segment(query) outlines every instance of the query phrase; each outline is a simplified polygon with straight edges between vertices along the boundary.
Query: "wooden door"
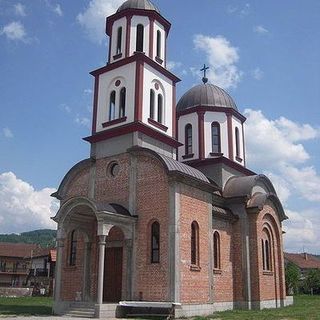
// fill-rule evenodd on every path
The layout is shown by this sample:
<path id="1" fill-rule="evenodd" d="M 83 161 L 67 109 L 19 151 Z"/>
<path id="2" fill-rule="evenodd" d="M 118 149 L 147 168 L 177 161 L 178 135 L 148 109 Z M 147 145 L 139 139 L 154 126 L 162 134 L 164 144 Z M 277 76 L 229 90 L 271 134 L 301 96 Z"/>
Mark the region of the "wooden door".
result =
<path id="1" fill-rule="evenodd" d="M 104 293 L 103 302 L 118 302 L 121 300 L 122 284 L 122 267 L 123 247 L 107 247 L 106 250 L 105 260 L 104 277 Z"/>

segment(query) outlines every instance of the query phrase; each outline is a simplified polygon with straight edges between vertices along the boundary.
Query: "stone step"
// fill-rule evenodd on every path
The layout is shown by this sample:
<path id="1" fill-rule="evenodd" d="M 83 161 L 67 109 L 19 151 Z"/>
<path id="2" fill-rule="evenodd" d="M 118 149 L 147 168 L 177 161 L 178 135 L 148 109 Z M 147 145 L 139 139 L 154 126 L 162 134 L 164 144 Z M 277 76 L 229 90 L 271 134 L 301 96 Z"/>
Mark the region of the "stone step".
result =
<path id="1" fill-rule="evenodd" d="M 82 307 L 79 307 L 75 308 L 70 308 L 68 312 L 64 315 L 67 316 L 71 317 L 88 318 L 94 318 L 95 314 L 95 310 L 92 308 Z"/>

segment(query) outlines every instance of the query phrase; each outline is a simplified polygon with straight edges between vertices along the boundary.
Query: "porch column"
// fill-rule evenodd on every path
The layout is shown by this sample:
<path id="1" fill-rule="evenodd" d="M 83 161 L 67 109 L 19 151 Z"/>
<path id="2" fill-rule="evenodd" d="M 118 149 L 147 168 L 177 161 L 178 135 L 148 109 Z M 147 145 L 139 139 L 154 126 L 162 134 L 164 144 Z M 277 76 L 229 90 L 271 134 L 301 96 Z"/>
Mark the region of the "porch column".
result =
<path id="1" fill-rule="evenodd" d="M 98 287 L 97 302 L 98 304 L 102 304 L 103 302 L 103 290 L 104 272 L 105 252 L 105 248 L 106 244 L 105 239 L 106 241 L 106 235 L 100 235 L 99 238 L 99 261 L 98 280 Z"/>
<path id="2" fill-rule="evenodd" d="M 58 239 L 57 240 L 57 248 L 56 267 L 55 273 L 54 290 L 54 298 L 55 302 L 57 302 L 61 300 L 61 280 L 63 253 L 64 243 L 64 239 L 62 238 Z"/>

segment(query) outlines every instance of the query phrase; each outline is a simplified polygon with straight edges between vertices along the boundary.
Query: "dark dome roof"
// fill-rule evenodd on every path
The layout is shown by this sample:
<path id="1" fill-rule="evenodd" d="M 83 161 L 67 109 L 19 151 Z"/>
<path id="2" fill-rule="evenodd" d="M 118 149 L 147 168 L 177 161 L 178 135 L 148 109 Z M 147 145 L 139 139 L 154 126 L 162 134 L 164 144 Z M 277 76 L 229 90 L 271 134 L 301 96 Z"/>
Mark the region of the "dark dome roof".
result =
<path id="1" fill-rule="evenodd" d="M 212 84 L 205 83 L 207 84 L 201 84 L 194 87 L 187 91 L 180 99 L 178 103 L 176 108 L 178 112 L 197 106 L 205 106 L 222 107 L 231 108 L 237 110 L 237 106 L 229 94 L 221 88 L 220 88 Z"/>
<path id="2" fill-rule="evenodd" d="M 159 13 L 160 13 L 159 9 L 153 4 L 148 0 L 127 0 L 118 8 L 117 12 L 124 11 L 122 10 L 129 9 L 138 9 L 149 10 L 153 10 Z"/>

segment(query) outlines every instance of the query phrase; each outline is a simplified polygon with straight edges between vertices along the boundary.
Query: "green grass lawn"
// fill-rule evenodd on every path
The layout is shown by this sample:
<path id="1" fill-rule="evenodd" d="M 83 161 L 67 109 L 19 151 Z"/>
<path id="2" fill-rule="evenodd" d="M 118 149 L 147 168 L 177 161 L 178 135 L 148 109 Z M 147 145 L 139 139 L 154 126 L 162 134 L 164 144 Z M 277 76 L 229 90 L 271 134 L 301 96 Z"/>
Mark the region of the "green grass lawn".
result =
<path id="1" fill-rule="evenodd" d="M 4 316 L 20 315 L 20 316 L 43 315 L 52 315 L 52 297 L 33 297 L 11 298 L 6 298 L 0 297 L 0 318 Z"/>
<path id="2" fill-rule="evenodd" d="M 294 305 L 283 308 L 277 309 L 266 309 L 258 311 L 247 311 L 243 310 L 219 312 L 211 316 L 205 317 L 197 317 L 193 319 L 198 320 L 210 319 L 223 320 L 313 320 L 320 319 L 320 296 L 313 296 L 302 295 L 294 297 Z"/>

